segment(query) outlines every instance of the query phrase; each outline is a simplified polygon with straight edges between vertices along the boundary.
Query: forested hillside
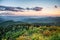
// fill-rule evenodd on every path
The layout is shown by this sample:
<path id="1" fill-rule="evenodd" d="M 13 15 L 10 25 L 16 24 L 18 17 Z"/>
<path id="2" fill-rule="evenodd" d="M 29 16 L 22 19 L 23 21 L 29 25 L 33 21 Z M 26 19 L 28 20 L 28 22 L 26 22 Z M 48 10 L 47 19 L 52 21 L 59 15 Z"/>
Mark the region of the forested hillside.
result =
<path id="1" fill-rule="evenodd" d="M 57 25 L 55 25 L 52 23 L 53 24 L 49 23 L 27 23 L 19 21 L 15 21 L 9 20 L 11 21 L 5 21 L 1 23 L 0 24 L 0 40 L 60 40 L 60 27 L 57 23 Z"/>

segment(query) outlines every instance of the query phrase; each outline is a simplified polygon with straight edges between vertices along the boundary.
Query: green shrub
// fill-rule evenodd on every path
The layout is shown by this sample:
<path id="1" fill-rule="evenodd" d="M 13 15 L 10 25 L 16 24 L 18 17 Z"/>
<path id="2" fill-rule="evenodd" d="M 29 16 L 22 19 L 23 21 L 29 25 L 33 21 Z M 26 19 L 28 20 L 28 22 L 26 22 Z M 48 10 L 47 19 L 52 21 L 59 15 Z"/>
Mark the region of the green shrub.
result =
<path id="1" fill-rule="evenodd" d="M 43 33 L 44 36 L 50 36 L 51 34 L 52 33 L 48 30 L 45 30 Z"/>
<path id="2" fill-rule="evenodd" d="M 60 40 L 60 36 L 58 35 L 53 35 L 50 40 Z"/>

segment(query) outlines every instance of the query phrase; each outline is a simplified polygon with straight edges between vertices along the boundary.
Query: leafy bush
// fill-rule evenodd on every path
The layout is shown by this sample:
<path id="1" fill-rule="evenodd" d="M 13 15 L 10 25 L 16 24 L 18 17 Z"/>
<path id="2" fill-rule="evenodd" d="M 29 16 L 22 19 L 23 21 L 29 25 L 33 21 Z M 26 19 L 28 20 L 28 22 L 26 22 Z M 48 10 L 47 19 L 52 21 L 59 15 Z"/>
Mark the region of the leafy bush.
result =
<path id="1" fill-rule="evenodd" d="M 44 36 L 50 36 L 51 34 L 52 33 L 48 30 L 45 30 L 43 33 Z"/>
<path id="2" fill-rule="evenodd" d="M 18 38 L 15 39 L 17 40 L 32 40 L 30 37 L 26 36 L 21 36 Z"/>
<path id="3" fill-rule="evenodd" d="M 60 36 L 58 35 L 53 35 L 50 40 L 60 40 Z"/>

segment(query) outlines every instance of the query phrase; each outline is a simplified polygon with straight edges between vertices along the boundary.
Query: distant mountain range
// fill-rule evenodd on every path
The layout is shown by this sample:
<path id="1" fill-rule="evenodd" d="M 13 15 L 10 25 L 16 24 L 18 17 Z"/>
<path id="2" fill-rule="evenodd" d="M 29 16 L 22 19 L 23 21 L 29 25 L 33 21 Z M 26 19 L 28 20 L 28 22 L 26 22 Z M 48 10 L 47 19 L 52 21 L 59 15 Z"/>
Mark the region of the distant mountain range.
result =
<path id="1" fill-rule="evenodd" d="M 4 21 L 4 19 L 2 18 L 0 18 L 0 23 Z"/>
<path id="2" fill-rule="evenodd" d="M 44 8 L 40 7 L 28 8 L 17 7 L 13 7 L 5 6 L 0 6 L 0 11 L 19 11 L 23 12 L 25 10 L 29 10 L 40 11 Z"/>
<path id="3" fill-rule="evenodd" d="M 60 23 L 60 17 L 37 17 L 37 18 L 26 16 L 27 17 L 23 16 L 0 16 L 0 22 L 5 21 L 11 20 L 16 21 L 18 21 L 30 23 Z"/>

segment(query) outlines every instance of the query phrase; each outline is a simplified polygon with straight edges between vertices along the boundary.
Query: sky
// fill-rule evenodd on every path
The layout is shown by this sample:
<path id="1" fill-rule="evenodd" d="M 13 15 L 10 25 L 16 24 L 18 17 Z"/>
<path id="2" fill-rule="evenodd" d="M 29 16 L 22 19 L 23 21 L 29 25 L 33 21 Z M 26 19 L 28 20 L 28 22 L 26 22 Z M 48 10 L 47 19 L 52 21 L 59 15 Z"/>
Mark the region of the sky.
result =
<path id="1" fill-rule="evenodd" d="M 60 6 L 59 3 L 60 5 L 60 0 L 0 0 L 0 5 L 10 6 L 14 6 L 27 7 L 31 7 L 40 6 L 45 7 L 57 5 Z"/>
<path id="2" fill-rule="evenodd" d="M 19 7 L 27 8 L 28 6 L 29 8 L 36 7 L 42 7 L 44 9 L 41 11 L 36 12 L 38 11 L 31 11 L 19 12 L 16 13 L 15 11 L 14 14 L 18 15 L 31 16 L 60 16 L 60 0 L 0 0 L 0 5 L 6 6 Z M 57 7 L 58 8 L 55 8 L 55 4 Z"/>

